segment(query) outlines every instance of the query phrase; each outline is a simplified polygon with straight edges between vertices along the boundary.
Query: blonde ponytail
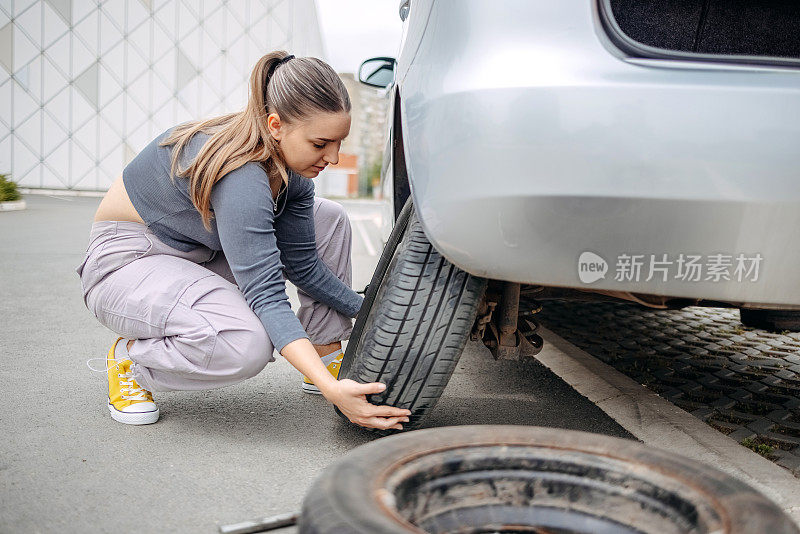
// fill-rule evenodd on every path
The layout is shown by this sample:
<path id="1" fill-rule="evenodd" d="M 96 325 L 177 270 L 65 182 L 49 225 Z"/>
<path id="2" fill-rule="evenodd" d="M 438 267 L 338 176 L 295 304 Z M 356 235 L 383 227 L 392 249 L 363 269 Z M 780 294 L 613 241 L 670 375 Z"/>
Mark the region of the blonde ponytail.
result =
<path id="1" fill-rule="evenodd" d="M 232 171 L 251 161 L 263 164 L 272 184 L 278 178 L 288 185 L 288 172 L 279 146 L 268 130 L 266 117 L 271 113 L 277 113 L 283 123 L 290 124 L 302 120 L 315 111 L 333 112 L 350 112 L 351 105 L 345 86 L 330 66 L 317 58 L 296 58 L 277 66 L 288 54 L 284 51 L 275 51 L 261 57 L 252 70 L 249 82 L 249 96 L 245 111 L 178 125 L 160 145 L 173 147 L 170 177 L 188 176 L 190 197 L 194 206 L 200 214 L 205 228 L 211 232 L 210 222 L 213 216 L 210 210 L 211 191 L 216 182 Z M 209 138 L 188 166 L 182 169 L 179 164 L 181 155 L 189 141 L 197 133 L 210 134 Z"/>

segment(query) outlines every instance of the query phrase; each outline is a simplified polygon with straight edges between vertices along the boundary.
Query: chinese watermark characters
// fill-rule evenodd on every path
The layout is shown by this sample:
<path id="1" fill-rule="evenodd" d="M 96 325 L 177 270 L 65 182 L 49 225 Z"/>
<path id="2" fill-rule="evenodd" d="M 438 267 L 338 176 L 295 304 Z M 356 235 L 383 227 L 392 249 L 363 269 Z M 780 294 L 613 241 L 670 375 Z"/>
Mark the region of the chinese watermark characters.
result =
<path id="1" fill-rule="evenodd" d="M 630 254 L 624 253 L 617 256 L 614 266 L 614 280 L 618 282 L 666 282 L 670 280 L 678 280 L 684 282 L 757 282 L 763 258 L 760 253 L 750 254 L 725 254 L 721 253 L 705 255 L 685 254 L 672 255 L 664 254 Z M 605 277 L 610 265 L 603 258 L 593 252 L 583 252 L 579 258 L 578 275 L 583 283 L 591 283 Z"/>

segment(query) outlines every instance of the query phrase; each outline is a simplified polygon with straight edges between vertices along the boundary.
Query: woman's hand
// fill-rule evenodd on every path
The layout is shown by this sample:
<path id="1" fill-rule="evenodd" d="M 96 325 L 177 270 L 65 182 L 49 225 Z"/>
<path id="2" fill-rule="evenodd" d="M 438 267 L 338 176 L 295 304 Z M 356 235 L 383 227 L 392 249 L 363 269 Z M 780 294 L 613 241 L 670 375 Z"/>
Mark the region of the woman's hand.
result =
<path id="1" fill-rule="evenodd" d="M 401 423 L 409 421 L 410 411 L 385 405 L 377 406 L 366 401 L 366 395 L 380 393 L 385 389 L 385 385 L 380 383 L 362 384 L 349 379 L 337 381 L 321 362 L 320 357 L 308 339 L 300 338 L 286 345 L 281 353 L 293 366 L 306 376 L 315 384 L 326 399 L 336 405 L 350 421 L 361 426 L 385 430 L 390 429 L 402 430 Z"/>
<path id="2" fill-rule="evenodd" d="M 366 400 L 366 395 L 380 393 L 385 389 L 385 385 L 381 383 L 372 383 L 362 384 L 349 379 L 345 379 L 331 383 L 320 390 L 326 399 L 336 405 L 343 414 L 352 422 L 364 427 L 384 430 L 391 429 L 402 430 L 402 423 L 408 421 L 411 411 L 386 405 L 373 405 Z"/>

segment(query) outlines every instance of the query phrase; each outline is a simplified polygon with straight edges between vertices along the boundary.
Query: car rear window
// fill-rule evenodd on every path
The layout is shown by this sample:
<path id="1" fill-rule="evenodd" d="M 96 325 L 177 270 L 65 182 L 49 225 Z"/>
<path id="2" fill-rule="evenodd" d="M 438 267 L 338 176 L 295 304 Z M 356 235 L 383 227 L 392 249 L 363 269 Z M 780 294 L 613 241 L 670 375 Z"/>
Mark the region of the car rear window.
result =
<path id="1" fill-rule="evenodd" d="M 627 52 L 640 57 L 677 57 L 695 59 L 800 65 L 800 12 L 800 0 L 599 0 L 601 14 L 610 37 Z"/>

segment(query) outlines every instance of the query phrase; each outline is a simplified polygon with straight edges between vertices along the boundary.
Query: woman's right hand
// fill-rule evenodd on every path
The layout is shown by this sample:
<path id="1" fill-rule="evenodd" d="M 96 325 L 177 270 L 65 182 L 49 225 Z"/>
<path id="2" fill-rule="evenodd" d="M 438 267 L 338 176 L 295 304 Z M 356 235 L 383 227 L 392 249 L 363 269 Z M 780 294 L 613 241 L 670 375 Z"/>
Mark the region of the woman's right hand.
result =
<path id="1" fill-rule="evenodd" d="M 380 393 L 385 389 L 385 385 L 381 383 L 372 383 L 362 384 L 349 379 L 343 379 L 332 383 L 324 389 L 320 388 L 323 395 L 329 401 L 336 405 L 343 414 L 352 422 L 364 427 L 384 430 L 391 429 L 402 430 L 402 422 L 409 422 L 410 410 L 398 408 L 386 405 L 374 405 L 367 401 L 366 395 Z"/>

